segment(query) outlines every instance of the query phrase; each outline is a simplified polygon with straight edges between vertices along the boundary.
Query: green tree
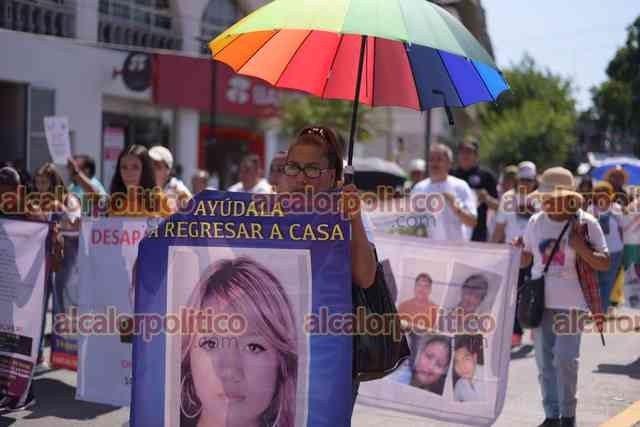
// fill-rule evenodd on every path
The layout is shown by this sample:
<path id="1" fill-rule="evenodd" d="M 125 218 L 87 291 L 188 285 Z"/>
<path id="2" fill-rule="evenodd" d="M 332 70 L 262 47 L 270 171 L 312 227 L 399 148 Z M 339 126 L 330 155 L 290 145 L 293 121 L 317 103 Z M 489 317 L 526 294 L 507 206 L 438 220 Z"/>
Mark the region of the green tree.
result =
<path id="1" fill-rule="evenodd" d="M 542 169 L 563 164 L 576 140 L 574 133 L 576 120 L 575 100 L 572 95 L 571 82 L 546 70 L 539 69 L 534 60 L 526 54 L 522 61 L 504 72 L 511 89 L 500 97 L 497 103 L 486 105 L 480 114 L 480 138 L 482 160 L 495 168 L 525 160 L 533 161 Z"/>
<path id="2" fill-rule="evenodd" d="M 307 126 L 315 124 L 327 126 L 337 131 L 347 140 L 349 138 L 353 105 L 351 101 L 327 100 L 312 96 L 289 96 L 283 100 L 279 126 L 283 135 L 290 138 L 296 135 L 298 131 Z M 368 141 L 375 132 L 374 121 L 372 117 L 372 109 L 360 104 L 358 114 L 358 132 L 356 136 L 356 141 Z"/>
<path id="3" fill-rule="evenodd" d="M 608 80 L 592 90 L 594 110 L 597 117 L 600 128 L 623 140 L 640 143 L 640 15 L 632 25 L 628 27 L 628 34 L 625 46 L 619 49 L 607 67 Z"/>

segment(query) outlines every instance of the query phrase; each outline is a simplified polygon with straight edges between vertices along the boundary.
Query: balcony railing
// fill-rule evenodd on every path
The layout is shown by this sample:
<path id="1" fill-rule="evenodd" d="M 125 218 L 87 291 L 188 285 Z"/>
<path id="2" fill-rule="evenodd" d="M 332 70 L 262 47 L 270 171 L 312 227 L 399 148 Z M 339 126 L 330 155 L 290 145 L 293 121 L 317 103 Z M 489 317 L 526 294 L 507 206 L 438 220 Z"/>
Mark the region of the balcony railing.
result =
<path id="1" fill-rule="evenodd" d="M 75 33 L 75 5 L 73 1 L 66 0 L 0 0 L 0 28 L 5 28 L 11 30 L 64 37 L 74 37 Z"/>
<path id="2" fill-rule="evenodd" d="M 100 0 L 99 5 L 100 21 L 99 19 L 98 38 L 100 42 L 168 49 L 180 49 L 182 42 L 179 31 L 175 27 L 173 15 L 167 0 Z"/>

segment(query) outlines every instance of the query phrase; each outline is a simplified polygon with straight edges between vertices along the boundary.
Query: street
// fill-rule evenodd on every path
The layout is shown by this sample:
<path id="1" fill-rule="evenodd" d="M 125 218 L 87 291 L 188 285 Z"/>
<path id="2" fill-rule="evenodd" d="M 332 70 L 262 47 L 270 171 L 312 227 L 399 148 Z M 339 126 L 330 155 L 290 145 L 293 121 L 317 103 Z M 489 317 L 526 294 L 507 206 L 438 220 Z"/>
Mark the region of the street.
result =
<path id="1" fill-rule="evenodd" d="M 602 347 L 600 337 L 596 335 L 583 335 L 581 350 L 577 422 L 580 427 L 599 426 L 640 399 L 640 332 L 629 334 L 606 335 L 606 347 Z M 0 417 L 0 426 L 40 427 L 85 426 L 121 426 L 128 420 L 129 410 L 125 407 L 121 408 L 79 401 L 75 400 L 76 373 L 66 370 L 56 369 L 44 371 L 36 375 L 35 389 L 38 401 L 36 406 L 29 410 Z M 502 427 L 538 425 L 544 419 L 532 347 L 527 333 L 522 347 L 517 351 L 513 352 L 509 375 L 509 385 L 504 409 L 494 426 Z M 354 413 L 352 425 L 358 427 L 387 427 L 452 426 L 450 424 L 357 404 Z M 632 425 L 640 425 L 640 417 Z M 624 311 L 628 315 L 634 312 Z"/>

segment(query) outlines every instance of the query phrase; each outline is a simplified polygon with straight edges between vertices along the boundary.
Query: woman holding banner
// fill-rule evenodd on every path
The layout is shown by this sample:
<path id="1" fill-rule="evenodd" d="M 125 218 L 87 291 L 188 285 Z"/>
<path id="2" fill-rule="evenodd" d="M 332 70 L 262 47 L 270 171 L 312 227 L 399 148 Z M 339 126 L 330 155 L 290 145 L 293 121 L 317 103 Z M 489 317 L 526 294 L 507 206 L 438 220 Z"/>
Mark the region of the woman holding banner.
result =
<path id="1" fill-rule="evenodd" d="M 175 211 L 169 205 L 166 197 L 160 188 L 156 187 L 152 161 L 145 146 L 133 144 L 121 152 L 117 160 L 116 171 L 112 179 L 110 190 L 109 216 L 146 217 L 155 217 L 160 216 L 165 217 L 170 215 Z"/>
<path id="2" fill-rule="evenodd" d="M 264 266 L 246 257 L 218 261 L 207 269 L 188 300 L 188 308 L 198 311 L 204 311 L 207 316 L 228 316 L 229 322 L 234 316 L 244 320 L 243 333 L 221 335 L 209 330 L 190 331 L 182 336 L 181 394 L 181 426 L 240 427 L 291 427 L 295 426 L 297 375 L 298 371 L 297 332 L 292 306 L 280 281 Z"/>
<path id="3" fill-rule="evenodd" d="M 22 182 L 19 174 L 13 167 L 1 167 L 0 172 L 0 210 L 0 218 L 21 221 L 33 221 L 44 222 L 48 219 L 39 206 L 27 204 L 27 200 L 21 200 L 22 194 L 21 187 L 26 187 L 26 183 Z M 34 372 L 32 368 L 27 383 L 27 389 L 19 395 L 11 395 L 5 390 L 0 390 L 0 414 L 27 409 L 36 404 L 36 400 L 31 376 Z M 47 262 L 53 272 L 58 271 L 63 257 L 63 246 L 58 224 L 51 224 L 45 247 Z M 22 288 L 33 289 L 32 284 L 27 284 Z M 40 334 L 40 341 L 44 339 L 44 328 Z M 13 301 L 9 300 L 9 307 L 13 307 Z M 8 312 L 7 317 L 12 319 L 12 313 Z M 17 272 L 10 276 L 19 277 Z M 42 344 L 40 342 L 35 345 L 41 348 Z M 14 262 L 10 257 L 5 261 Z M 27 210 L 19 210 L 24 206 Z M 29 350 L 33 352 L 33 347 Z M 34 342 L 29 344 L 33 346 Z"/>
<path id="4" fill-rule="evenodd" d="M 64 255 L 60 267 L 55 275 L 50 274 L 47 280 L 45 288 L 45 314 L 42 325 L 44 331 L 46 311 L 48 306 L 48 300 L 53 286 L 53 317 L 66 311 L 64 305 L 64 289 L 69 294 L 68 286 L 71 278 L 74 277 L 73 270 L 77 270 L 76 262 L 78 250 L 78 239 L 80 223 L 79 219 L 81 214 L 80 203 L 76 199 L 67 197 L 68 194 L 64 185 L 64 180 L 52 162 L 46 162 L 36 172 L 34 176 L 35 190 L 39 193 L 40 209 L 49 221 L 59 226 L 64 246 Z M 44 348 L 44 340 L 42 340 L 38 359 L 38 364 L 43 362 L 42 352 Z M 77 300 L 77 282 L 75 295 Z"/>
<path id="5" fill-rule="evenodd" d="M 288 149 L 283 171 L 285 175 L 281 181 L 281 192 L 303 194 L 310 189 L 312 196 L 321 193 L 326 193 L 341 187 L 341 183 L 343 164 L 343 150 L 335 133 L 330 128 L 319 126 L 310 126 L 301 130 L 296 139 Z M 373 243 L 373 227 L 367 216 L 361 212 L 359 196 L 355 185 L 349 184 L 341 188 L 344 213 L 351 221 L 351 256 L 352 280 L 354 284 L 363 288 L 368 288 L 374 283 L 376 271 L 376 259 Z M 354 406 L 360 383 L 354 380 L 352 389 Z"/>

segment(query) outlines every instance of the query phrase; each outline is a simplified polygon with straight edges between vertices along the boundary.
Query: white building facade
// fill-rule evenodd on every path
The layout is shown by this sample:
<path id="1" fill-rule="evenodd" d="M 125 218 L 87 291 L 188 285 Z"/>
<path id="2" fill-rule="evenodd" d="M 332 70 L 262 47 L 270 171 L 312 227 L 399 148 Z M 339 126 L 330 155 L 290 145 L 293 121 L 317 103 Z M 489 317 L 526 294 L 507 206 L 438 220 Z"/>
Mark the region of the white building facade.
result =
<path id="1" fill-rule="evenodd" d="M 243 16 L 267 2 L 263 0 L 0 0 L 0 51 L 5 54 L 0 64 L 0 131 L 0 162 L 10 161 L 30 171 L 50 160 L 43 129 L 43 117 L 53 115 L 69 117 L 73 152 L 92 155 L 96 160 L 97 175 L 108 188 L 119 150 L 130 144 L 164 145 L 170 148 L 182 170 L 180 174 L 187 183 L 198 168 L 219 174 L 224 187 L 235 180 L 239 158 L 248 153 L 260 154 L 267 165 L 272 154 L 286 143 L 264 125 L 265 111 L 277 105 L 278 93 L 258 82 L 224 71 L 211 72 L 206 42 Z M 392 108 L 375 110 L 379 130 L 373 142 L 359 145 L 357 154 L 394 160 L 405 168 L 412 159 L 425 157 L 427 113 Z M 491 48 L 480 0 L 437 0 L 461 20 L 490 52 Z M 474 110 L 456 111 L 456 126 L 451 128 L 442 109 L 432 110 L 430 140 L 452 142 L 473 131 Z"/>
<path id="2" fill-rule="evenodd" d="M 234 115 L 233 101 L 252 104 L 253 100 L 230 96 L 222 104 L 221 111 L 208 111 L 186 101 L 175 105 L 158 102 L 157 56 L 165 52 L 167 57 L 188 56 L 198 61 L 209 63 L 205 42 L 257 6 L 262 2 L 227 0 L 0 0 L 0 49 L 4 54 L 0 66 L 0 136 L 3 148 L 0 152 L 0 162 L 11 162 L 31 172 L 49 159 L 42 119 L 46 116 L 66 116 L 69 120 L 73 153 L 90 155 L 96 159 L 97 175 L 108 187 L 118 151 L 129 144 L 164 145 L 170 148 L 182 170 L 182 176 L 187 182 L 195 171 L 215 163 L 206 158 L 208 151 L 220 156 L 220 150 L 210 150 L 203 131 L 212 115 L 223 136 L 216 139 L 219 144 L 227 138 L 235 160 L 249 151 L 264 155 L 264 132 L 259 129 L 257 117 L 251 117 L 252 111 Z M 213 86 L 209 75 L 204 75 L 209 91 L 216 90 L 224 95 L 235 82 L 225 75 Z M 180 87 L 194 82 L 184 79 L 165 80 L 159 84 Z"/>

